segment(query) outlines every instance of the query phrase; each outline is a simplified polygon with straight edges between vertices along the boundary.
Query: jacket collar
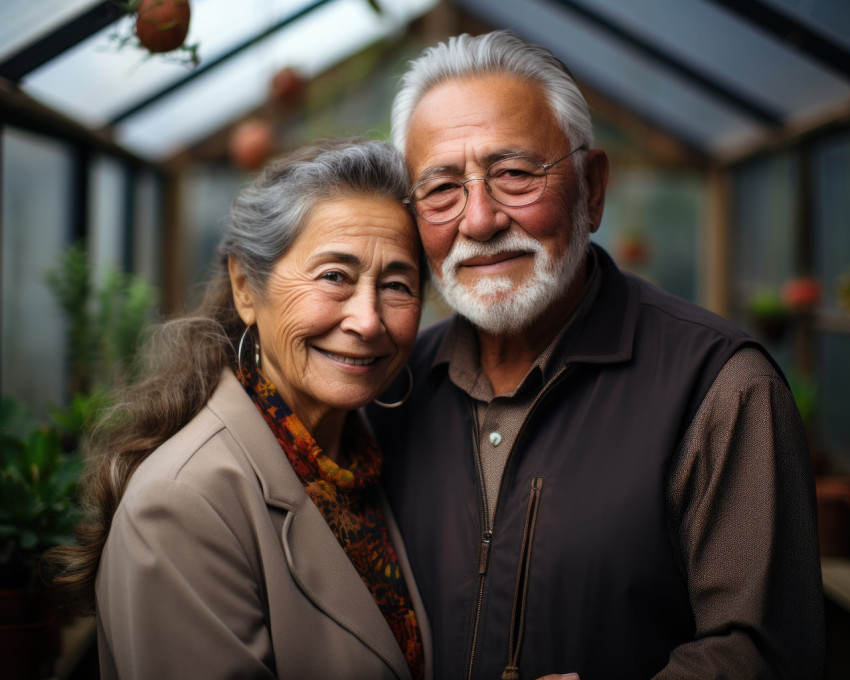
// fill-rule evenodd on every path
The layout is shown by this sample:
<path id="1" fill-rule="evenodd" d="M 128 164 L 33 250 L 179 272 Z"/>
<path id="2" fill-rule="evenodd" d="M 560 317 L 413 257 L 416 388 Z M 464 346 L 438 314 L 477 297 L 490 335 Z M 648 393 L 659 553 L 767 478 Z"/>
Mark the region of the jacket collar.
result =
<path id="1" fill-rule="evenodd" d="M 600 271 L 601 280 L 597 293 L 586 314 L 579 322 L 581 326 L 566 358 L 570 363 L 615 363 L 631 359 L 639 306 L 639 292 L 637 286 L 621 272 L 605 250 L 593 243 L 592 245 Z"/>
<path id="2" fill-rule="evenodd" d="M 402 652 L 392 632 L 374 600 L 318 509 L 306 493 L 272 432 L 232 371 L 228 368 L 223 371 L 219 385 L 207 405 L 221 419 L 228 431 L 236 440 L 257 476 L 267 505 L 286 514 L 271 511 L 273 521 L 278 529 L 284 554 L 294 579 L 304 594 L 328 616 L 358 638 L 384 660 L 399 678 L 410 678 L 409 670 Z"/>

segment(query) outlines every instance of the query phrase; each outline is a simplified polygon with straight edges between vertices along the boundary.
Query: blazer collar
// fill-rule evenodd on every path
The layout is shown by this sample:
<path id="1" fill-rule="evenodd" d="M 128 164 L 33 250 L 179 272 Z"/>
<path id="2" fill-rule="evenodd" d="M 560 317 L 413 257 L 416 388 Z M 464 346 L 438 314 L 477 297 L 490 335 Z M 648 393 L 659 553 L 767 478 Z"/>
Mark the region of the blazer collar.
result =
<path id="1" fill-rule="evenodd" d="M 235 438 L 255 472 L 260 483 L 267 505 L 286 513 L 271 511 L 292 576 L 306 597 L 327 615 L 358 638 L 384 660 L 399 678 L 409 678 L 410 674 L 405 658 L 392 632 L 369 591 L 318 509 L 306 493 L 274 435 L 232 371 L 228 368 L 223 371 L 219 385 L 208 403 L 208 407 L 220 418 L 231 435 Z"/>

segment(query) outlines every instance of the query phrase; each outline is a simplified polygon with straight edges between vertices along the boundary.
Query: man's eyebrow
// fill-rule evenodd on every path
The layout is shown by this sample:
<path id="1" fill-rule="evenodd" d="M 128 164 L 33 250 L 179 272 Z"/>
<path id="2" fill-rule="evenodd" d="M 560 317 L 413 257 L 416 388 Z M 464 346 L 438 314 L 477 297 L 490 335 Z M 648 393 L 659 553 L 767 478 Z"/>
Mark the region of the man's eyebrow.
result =
<path id="1" fill-rule="evenodd" d="M 464 175 L 462 167 L 454 165 L 440 165 L 426 168 L 419 176 L 415 183 L 441 176 L 458 177 Z M 513 148 L 494 151 L 482 157 L 482 162 L 484 169 L 489 168 L 492 164 L 505 159 L 523 156 L 536 157 L 526 150 Z"/>

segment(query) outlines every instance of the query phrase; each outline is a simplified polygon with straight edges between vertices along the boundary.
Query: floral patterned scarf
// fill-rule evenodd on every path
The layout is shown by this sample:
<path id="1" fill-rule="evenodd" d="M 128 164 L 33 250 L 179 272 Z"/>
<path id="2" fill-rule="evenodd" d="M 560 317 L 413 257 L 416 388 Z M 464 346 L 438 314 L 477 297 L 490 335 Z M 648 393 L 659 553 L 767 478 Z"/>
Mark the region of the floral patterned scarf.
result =
<path id="1" fill-rule="evenodd" d="M 365 430 L 356 413 L 349 414 L 344 427 L 342 445 L 351 464 L 348 469 L 340 467 L 325 454 L 298 418 L 285 403 L 274 386 L 257 371 L 244 364 L 238 377 L 276 437 L 307 493 L 317 506 L 369 590 L 399 643 L 415 680 L 424 677 L 424 656 L 416 616 L 379 501 L 379 481 L 383 459 L 373 439 Z"/>

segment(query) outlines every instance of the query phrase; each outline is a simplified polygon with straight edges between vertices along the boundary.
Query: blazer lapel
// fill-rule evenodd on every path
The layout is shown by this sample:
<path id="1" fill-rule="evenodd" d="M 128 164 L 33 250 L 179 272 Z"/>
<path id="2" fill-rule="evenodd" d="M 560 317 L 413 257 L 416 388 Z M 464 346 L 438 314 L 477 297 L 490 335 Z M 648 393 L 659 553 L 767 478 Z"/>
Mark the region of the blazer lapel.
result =
<path id="1" fill-rule="evenodd" d="M 392 632 L 369 591 L 318 509 L 306 493 L 272 432 L 230 369 L 224 369 L 220 383 L 208 406 L 221 418 L 228 430 L 240 444 L 259 479 L 267 504 L 273 508 L 271 515 L 277 527 L 286 559 L 294 580 L 303 593 L 324 613 L 359 639 L 385 661 L 399 678 L 410 679 L 409 670 L 404 656 Z"/>

